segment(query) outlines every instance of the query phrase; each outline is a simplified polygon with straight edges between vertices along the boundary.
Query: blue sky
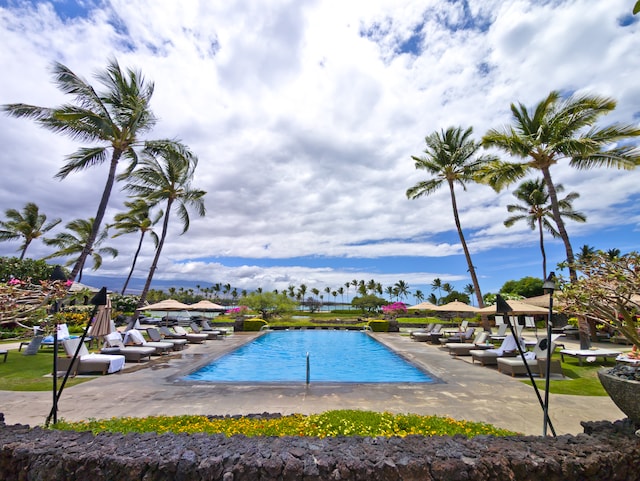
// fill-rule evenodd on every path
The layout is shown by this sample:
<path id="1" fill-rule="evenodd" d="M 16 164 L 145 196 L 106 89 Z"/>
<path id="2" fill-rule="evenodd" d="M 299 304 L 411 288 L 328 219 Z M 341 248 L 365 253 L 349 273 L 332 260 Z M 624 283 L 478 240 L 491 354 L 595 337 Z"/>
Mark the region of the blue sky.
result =
<path id="1" fill-rule="evenodd" d="M 124 67 L 138 68 L 155 86 L 152 108 L 160 120 L 148 138 L 173 137 L 185 141 L 200 158 L 194 186 L 206 190 L 207 217 L 192 217 L 190 230 L 182 237 L 174 219 L 156 276 L 158 285 L 229 283 L 239 289 L 285 289 L 289 284 L 336 288 L 353 279 L 374 279 L 386 286 L 402 280 L 428 294 L 434 277 L 462 289 L 471 282 L 452 218 L 449 194 L 446 187 L 426 198 L 407 200 L 405 190 L 424 178 L 410 158 L 423 152 L 425 135 L 450 126 L 472 126 L 477 140 L 489 129 L 509 124 L 511 102 L 533 106 L 552 90 L 613 96 L 619 107 L 602 122 L 637 123 L 640 116 L 639 59 L 640 31 L 628 0 L 483 1 L 387 0 L 340 2 L 336 0 L 251 2 L 193 1 L 0 1 L 1 65 L 0 103 L 24 102 L 49 107 L 68 101 L 51 83 L 50 64 L 57 60 L 89 80 L 113 57 Z M 59 181 L 53 178 L 66 156 L 83 145 L 42 130 L 27 120 L 0 116 L 1 163 L 5 167 L 0 183 L 0 213 L 33 201 L 50 217 L 67 221 L 95 216 L 106 165 Z M 542 275 L 537 235 L 523 224 L 509 229 L 503 226 L 516 184 L 497 194 L 485 186 L 471 185 L 456 191 L 461 220 L 483 292 L 496 292 L 506 280 Z M 638 250 L 640 171 L 627 172 L 605 169 L 578 171 L 562 163 L 551 169 L 555 181 L 582 195 L 573 206 L 588 216 L 587 224 L 567 224 L 575 251 L 585 244 L 602 249 Z M 106 258 L 100 271 L 85 274 L 121 278 L 126 275 L 138 238 L 123 236 L 109 242 L 121 252 L 116 259 Z M 548 268 L 565 259 L 562 243 L 547 237 Z M 153 254 L 151 242 L 144 246 L 135 276 L 144 279 Z M 106 219 L 122 211 L 127 196 L 115 188 Z M 37 258 L 49 254 L 51 249 L 36 241 L 27 254 Z M 18 243 L 2 242 L 0 255 L 15 255 Z"/>

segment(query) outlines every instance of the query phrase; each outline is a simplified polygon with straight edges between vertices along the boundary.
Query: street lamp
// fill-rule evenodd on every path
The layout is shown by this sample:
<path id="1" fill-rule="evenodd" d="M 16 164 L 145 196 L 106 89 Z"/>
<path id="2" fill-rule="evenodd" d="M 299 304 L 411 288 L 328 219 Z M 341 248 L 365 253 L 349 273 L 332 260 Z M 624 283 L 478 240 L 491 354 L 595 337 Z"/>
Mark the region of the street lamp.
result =
<path id="1" fill-rule="evenodd" d="M 544 410 L 543 431 L 543 436 L 547 436 L 547 426 L 549 422 L 548 412 L 549 402 L 549 394 L 552 350 L 551 349 L 552 320 L 553 302 L 553 296 L 554 292 L 557 288 L 555 281 L 555 273 L 550 271 L 549 275 L 543 284 L 544 292 L 549 294 L 549 307 L 547 323 L 547 346 L 546 365 L 545 388 Z"/>

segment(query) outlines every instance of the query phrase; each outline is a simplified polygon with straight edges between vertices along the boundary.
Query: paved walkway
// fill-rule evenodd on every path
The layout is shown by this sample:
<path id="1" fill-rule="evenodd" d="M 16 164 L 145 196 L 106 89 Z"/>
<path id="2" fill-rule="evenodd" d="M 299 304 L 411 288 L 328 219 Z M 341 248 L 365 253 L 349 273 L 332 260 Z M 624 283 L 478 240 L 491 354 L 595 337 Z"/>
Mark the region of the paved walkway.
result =
<path id="1" fill-rule="evenodd" d="M 207 384 L 186 384 L 176 379 L 192 369 L 254 338 L 256 333 L 239 333 L 228 336 L 222 341 L 208 341 L 202 345 L 190 345 L 187 350 L 142 365 L 128 364 L 126 371 L 97 378 L 88 382 L 65 389 L 59 404 L 59 418 L 74 420 L 120 416 L 133 416 L 193 414 L 244 414 L 268 412 L 309 414 L 334 409 L 355 409 L 450 416 L 456 419 L 490 423 L 499 427 L 533 435 L 542 434 L 543 417 L 541 408 L 532 388 L 521 382 L 522 377 L 516 378 L 499 373 L 495 368 L 472 365 L 469 358 L 453 358 L 442 348 L 413 341 L 407 336 L 396 334 L 374 334 L 377 338 L 425 368 L 443 382 L 432 384 L 358 384 L 346 385 L 312 384 L 306 387 L 304 383 L 273 386 L 245 385 L 217 383 Z M 615 420 L 625 417 L 608 397 L 591 397 L 556 395 L 550 395 L 550 418 L 558 434 L 583 432 L 580 421 Z M 8 424 L 42 425 L 51 407 L 51 392 L 0 391 L 0 409 Z"/>

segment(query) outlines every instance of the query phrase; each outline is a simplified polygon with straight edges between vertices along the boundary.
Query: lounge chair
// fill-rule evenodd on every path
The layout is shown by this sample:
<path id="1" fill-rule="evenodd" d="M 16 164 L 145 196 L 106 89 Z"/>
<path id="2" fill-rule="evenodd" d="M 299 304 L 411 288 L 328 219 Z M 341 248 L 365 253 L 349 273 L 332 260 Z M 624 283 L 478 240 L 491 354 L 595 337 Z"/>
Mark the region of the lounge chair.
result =
<path id="1" fill-rule="evenodd" d="M 174 326 L 173 328 L 176 334 L 183 337 L 190 343 L 195 344 L 199 344 L 203 343 L 207 340 L 208 336 L 205 334 L 188 333 L 183 327 L 179 326 Z"/>
<path id="2" fill-rule="evenodd" d="M 504 323 L 498 326 L 498 330 L 496 334 L 490 334 L 489 337 L 492 340 L 504 340 L 506 337 L 506 331 L 508 328 L 508 324 Z"/>
<path id="3" fill-rule="evenodd" d="M 217 327 L 215 329 L 209 324 L 208 320 L 205 319 L 200 321 L 201 328 L 204 333 L 211 331 L 219 331 L 223 336 L 224 337 L 228 332 L 229 331 L 225 328 L 221 328 Z"/>
<path id="4" fill-rule="evenodd" d="M 71 369 L 72 374 L 95 372 L 100 372 L 103 374 L 118 372 L 124 367 L 125 361 L 125 357 L 121 355 L 93 354 L 89 353 L 84 342 L 80 347 L 77 357 Z M 69 370 L 73 356 L 81 340 L 80 338 L 65 339 L 62 344 L 66 353 L 67 357 L 58 358 L 58 367 L 65 371 Z"/>
<path id="5" fill-rule="evenodd" d="M 198 334 L 204 334 L 207 336 L 207 340 L 218 340 L 221 335 L 220 331 L 213 330 L 205 332 L 201 330 L 199 326 L 194 322 L 190 322 L 190 327 L 193 333 Z"/>
<path id="6" fill-rule="evenodd" d="M 156 353 L 156 347 L 149 347 L 125 346 L 122 340 L 122 337 L 120 333 L 116 331 L 105 336 L 105 342 L 108 347 L 102 349 L 101 353 L 118 354 L 123 355 L 127 361 L 140 362 L 142 359 L 147 358 Z"/>
<path id="7" fill-rule="evenodd" d="M 435 324 L 430 324 L 425 328 L 410 332 L 410 338 L 415 339 L 413 340 L 419 341 L 418 337 L 424 336 L 425 335 L 431 332 L 431 331 L 435 326 Z"/>
<path id="8" fill-rule="evenodd" d="M 8 351 L 6 350 L 0 350 L 0 356 L 3 356 L 4 358 L 3 362 L 5 362 L 5 364 L 7 359 L 8 353 Z"/>
<path id="9" fill-rule="evenodd" d="M 147 328 L 147 333 L 152 342 L 168 342 L 173 344 L 173 350 L 181 350 L 185 348 L 187 344 L 187 340 L 178 338 L 169 338 L 163 337 L 159 331 L 155 328 Z"/>
<path id="10" fill-rule="evenodd" d="M 161 341 L 157 342 L 148 342 L 140 332 L 136 329 L 131 329 L 125 332 L 124 342 L 125 346 L 130 345 L 146 347 L 153 347 L 158 355 L 166 354 L 174 349 L 173 343 L 165 342 Z"/>
<path id="11" fill-rule="evenodd" d="M 442 328 L 442 324 L 436 324 L 429 332 L 419 333 L 414 333 L 412 337 L 413 337 L 413 339 L 419 342 L 426 342 L 431 340 L 432 339 L 432 335 L 435 334 L 439 335 L 440 332 Z"/>
<path id="12" fill-rule="evenodd" d="M 493 365 L 497 364 L 497 359 L 500 357 L 514 357 L 517 353 L 517 347 L 516 340 L 512 334 L 509 334 L 497 349 L 471 350 L 470 354 L 472 357 L 472 363 L 479 362 L 483 365 Z"/>
<path id="13" fill-rule="evenodd" d="M 465 332 L 460 332 L 451 336 L 445 337 L 439 339 L 440 344 L 454 343 L 467 342 L 472 342 L 475 331 L 475 327 L 468 327 Z"/>
<path id="14" fill-rule="evenodd" d="M 514 376 L 517 374 L 525 374 L 527 373 L 525 364 L 521 357 L 517 356 L 518 357 L 502 358 L 497 359 L 497 363 L 498 371 L 507 374 Z M 527 363 L 531 371 L 538 372 L 537 364 L 539 359 L 545 359 L 547 352 L 547 336 L 540 338 L 532 351 L 528 351 L 525 355 L 527 358 Z M 555 350 L 555 345 L 551 341 L 551 351 Z"/>
<path id="15" fill-rule="evenodd" d="M 472 342 L 473 343 L 448 343 L 443 346 L 449 350 L 449 354 L 455 357 L 460 356 L 465 356 L 470 355 L 470 350 L 489 349 L 493 348 L 493 344 L 485 344 L 488 337 L 488 332 L 482 331 L 476 335 Z"/>
<path id="16" fill-rule="evenodd" d="M 36 335 L 27 343 L 27 347 L 23 353 L 23 355 L 33 355 L 37 354 L 43 340 L 44 336 L 40 335 Z M 21 350 L 24 343 L 20 343 L 19 350 L 20 352 Z"/>

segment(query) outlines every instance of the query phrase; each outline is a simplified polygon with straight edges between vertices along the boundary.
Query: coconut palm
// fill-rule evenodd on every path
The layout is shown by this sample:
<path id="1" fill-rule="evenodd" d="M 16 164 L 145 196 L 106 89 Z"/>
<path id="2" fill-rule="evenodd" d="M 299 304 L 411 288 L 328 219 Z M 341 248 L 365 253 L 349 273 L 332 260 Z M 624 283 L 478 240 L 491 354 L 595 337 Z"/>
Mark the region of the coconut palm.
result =
<path id="1" fill-rule="evenodd" d="M 438 298 L 442 297 L 441 294 L 442 284 L 442 280 L 439 278 L 435 278 L 432 282 L 431 287 L 432 291 L 438 290 Z M 437 301 L 436 303 L 433 304 L 437 304 Z M 435 293 L 434 296 L 435 298 Z"/>
<path id="2" fill-rule="evenodd" d="M 74 280 L 82 268 L 97 239 L 115 180 L 119 160 L 124 156 L 128 161 L 127 172 L 131 172 L 138 161 L 138 148 L 149 148 L 156 152 L 163 149 L 184 151 L 185 147 L 178 142 L 169 140 L 143 141 L 140 136 L 150 131 L 157 121 L 150 108 L 150 102 L 154 89 L 154 83 L 145 81 L 141 73 L 130 69 L 123 73 L 117 61 L 113 59 L 109 61 L 107 68 L 96 75 L 97 81 L 105 87 L 104 92 L 98 93 L 90 84 L 60 63 L 54 63 L 53 68 L 54 83 L 63 93 L 74 96 L 74 102 L 53 108 L 42 107 L 20 103 L 3 105 L 1 109 L 12 116 L 33 119 L 41 126 L 54 132 L 65 134 L 76 140 L 96 144 L 89 147 L 83 147 L 66 157 L 67 162 L 55 176 L 61 179 L 66 178 L 69 174 L 102 164 L 109 159 L 110 165 L 93 227 L 70 275 Z"/>
<path id="3" fill-rule="evenodd" d="M 416 169 L 426 170 L 432 177 L 427 180 L 419 182 L 406 191 L 407 198 L 414 199 L 430 195 L 445 184 L 449 187 L 454 219 L 478 301 L 479 308 L 483 306 L 481 291 L 474 266 L 465 239 L 459 218 L 457 203 L 454 188 L 455 184 L 460 184 L 466 191 L 466 183 L 473 181 L 487 163 L 496 159 L 485 155 L 476 155 L 481 145 L 471 139 L 472 127 L 463 131 L 461 127 L 450 127 L 446 131 L 434 132 L 425 138 L 426 146 L 424 157 L 412 156 Z"/>
<path id="4" fill-rule="evenodd" d="M 162 217 L 164 211 L 160 210 L 151 218 L 150 215 L 150 206 L 142 199 L 137 199 L 132 202 L 125 202 L 124 204 L 129 210 L 128 212 L 120 213 L 114 216 L 115 223 L 112 225 L 118 232 L 112 236 L 114 238 L 122 235 L 136 232 L 140 233 L 137 249 L 134 255 L 131 267 L 127 278 L 120 294 L 124 295 L 135 268 L 138 257 L 146 234 L 148 233 L 154 242 L 154 246 L 157 248 L 159 239 L 157 235 L 153 230 L 153 226 L 157 224 Z"/>
<path id="5" fill-rule="evenodd" d="M 68 231 L 59 233 L 53 238 L 42 240 L 48 245 L 57 247 L 59 250 L 44 258 L 49 259 L 59 257 L 73 257 L 65 265 L 69 266 L 77 262 L 77 258 L 83 251 L 93 231 L 93 226 L 96 221 L 92 218 L 87 219 L 78 219 L 68 222 L 65 227 Z M 118 254 L 117 250 L 111 247 L 101 247 L 102 243 L 108 238 L 108 229 L 106 228 L 100 232 L 92 246 L 89 254 L 93 262 L 93 270 L 99 269 L 103 262 L 102 255 L 109 255 L 115 258 Z M 81 282 L 83 270 L 85 265 L 83 261 L 78 272 L 78 282 Z"/>
<path id="6" fill-rule="evenodd" d="M 640 149 L 624 141 L 640 135 L 640 129 L 633 125 L 614 124 L 603 127 L 595 126 L 597 120 L 615 109 L 617 103 L 611 98 L 592 95 L 575 95 L 563 99 L 558 91 L 553 91 L 530 112 L 523 104 L 510 104 L 514 124 L 501 130 L 493 129 L 487 132 L 482 141 L 485 147 L 495 147 L 525 161 L 519 162 L 494 161 L 488 167 L 484 179 L 497 190 L 525 176 L 527 172 L 533 169 L 541 172 L 548 190 L 553 215 L 559 235 L 564 242 L 571 281 L 576 280 L 573 250 L 565 226 L 550 168 L 562 160 L 579 169 L 588 169 L 599 166 L 614 167 L 627 170 L 635 168 L 640 162 Z"/>
<path id="7" fill-rule="evenodd" d="M 33 240 L 38 238 L 52 229 L 62 221 L 57 218 L 47 223 L 46 224 L 47 216 L 39 212 L 39 208 L 35 203 L 29 202 L 25 206 L 21 212 L 15 209 L 8 209 L 4 212 L 8 220 L 0 221 L 0 241 L 4 241 L 24 239 L 18 250 L 21 250 L 20 260 L 23 260 L 27 249 Z"/>
<path id="8" fill-rule="evenodd" d="M 129 182 L 124 186 L 126 190 L 143 199 L 152 207 L 165 203 L 162 231 L 152 264 L 138 304 L 138 308 L 143 306 L 159 261 L 166 237 L 173 206 L 175 205 L 182 224 L 182 235 L 188 230 L 190 225 L 189 208 L 193 208 L 199 216 L 204 216 L 206 211 L 203 199 L 205 191 L 193 188 L 191 184 L 198 161 L 194 154 L 168 150 L 156 153 L 146 152 L 139 162 L 137 168 L 128 176 Z"/>
<path id="9" fill-rule="evenodd" d="M 403 280 L 400 280 L 396 282 L 394 286 L 397 291 L 397 296 L 401 299 L 408 297 L 410 295 L 409 286 L 407 282 Z"/>
<path id="10" fill-rule="evenodd" d="M 424 293 L 420 290 L 416 290 L 414 294 L 414 297 L 417 303 L 423 302 L 425 298 Z"/>
<path id="11" fill-rule="evenodd" d="M 538 229 L 540 249 L 542 256 L 543 279 L 547 278 L 546 263 L 546 255 L 544 245 L 544 230 L 556 238 L 560 236 L 553 221 L 553 214 L 549 200 L 549 194 L 544 179 L 539 178 L 523 182 L 512 194 L 522 203 L 506 205 L 509 213 L 518 213 L 504 220 L 505 227 L 510 227 L 519 221 L 526 221 L 532 231 Z M 585 215 L 572 209 L 572 202 L 579 197 L 578 193 L 573 192 L 559 200 L 560 212 L 561 217 L 580 222 L 586 222 Z M 563 192 L 564 188 L 562 184 L 556 184 L 556 192 Z"/>

